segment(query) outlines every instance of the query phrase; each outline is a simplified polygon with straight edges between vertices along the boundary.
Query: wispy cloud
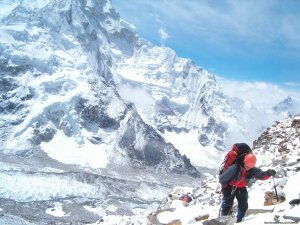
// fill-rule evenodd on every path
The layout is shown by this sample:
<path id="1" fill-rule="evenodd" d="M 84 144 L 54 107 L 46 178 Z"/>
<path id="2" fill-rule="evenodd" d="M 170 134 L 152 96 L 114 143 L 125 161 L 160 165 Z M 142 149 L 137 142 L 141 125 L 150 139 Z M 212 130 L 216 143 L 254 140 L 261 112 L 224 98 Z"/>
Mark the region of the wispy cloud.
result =
<path id="1" fill-rule="evenodd" d="M 266 111 L 277 104 L 282 101 L 289 96 L 293 95 L 292 96 L 297 99 L 300 97 L 299 95 L 296 95 L 296 93 L 282 88 L 275 84 L 263 82 L 249 81 L 245 82 L 230 80 L 225 79 L 220 77 L 217 77 L 218 82 L 223 92 L 230 97 L 234 98 L 236 97 L 250 102 L 258 108 Z"/>
<path id="2" fill-rule="evenodd" d="M 288 109 L 293 113 L 300 113 L 300 97 L 299 92 L 295 92 L 288 90 L 286 90 L 274 84 L 262 82 L 242 82 L 224 79 L 217 76 L 217 80 L 224 94 L 232 99 L 228 100 L 236 105 L 237 109 L 233 108 L 233 111 L 240 121 L 243 121 L 244 126 L 248 128 L 246 139 L 250 143 L 262 134 L 262 129 L 271 126 L 275 121 L 285 119 L 287 114 L 279 114 L 273 110 L 273 107 L 277 105 L 291 95 L 294 104 Z M 245 135 L 240 137 L 240 131 L 238 126 L 237 128 L 231 130 L 232 133 L 226 138 L 233 142 L 242 141 L 245 139 Z M 246 109 L 246 111 L 238 111 L 242 108 Z M 236 99 L 240 99 L 245 102 L 245 106 L 241 101 Z M 242 140 L 237 140 L 237 139 L 242 137 Z"/>
<path id="3" fill-rule="evenodd" d="M 165 28 L 161 27 L 159 28 L 159 32 L 161 43 L 161 45 L 164 46 L 166 41 L 169 37 L 169 35 L 166 31 Z"/>
<path id="4" fill-rule="evenodd" d="M 286 82 L 285 85 L 292 87 L 300 87 L 300 83 L 298 82 Z"/>
<path id="5" fill-rule="evenodd" d="M 237 1 L 225 0 L 221 2 L 217 1 L 205 0 L 201 1 L 195 0 L 186 1 L 172 0 L 146 0 L 142 1 L 136 0 L 127 0 L 126 4 L 134 4 L 140 8 L 144 8 L 145 10 L 138 12 L 140 20 L 147 20 L 147 10 L 154 14 L 157 14 L 168 28 L 169 35 L 178 32 L 196 36 L 206 42 L 210 42 L 225 49 L 228 43 L 237 42 L 246 46 L 251 50 L 255 49 L 254 45 L 283 46 L 300 49 L 300 14 L 298 13 L 300 9 L 300 2 L 296 1 L 289 1 L 283 2 L 279 0 L 270 0 L 262 1 L 258 0 L 250 1 Z M 141 29 L 148 29 L 147 26 Z M 257 46 L 257 50 L 262 49 Z"/>
<path id="6" fill-rule="evenodd" d="M 133 87 L 129 85 L 123 85 L 119 87 L 119 92 L 123 99 L 124 99 L 137 105 L 138 105 L 138 107 L 142 109 L 147 108 L 145 109 L 152 108 L 150 107 L 154 104 L 154 100 L 148 92 L 147 94 L 147 91 L 141 88 L 137 87 Z"/>

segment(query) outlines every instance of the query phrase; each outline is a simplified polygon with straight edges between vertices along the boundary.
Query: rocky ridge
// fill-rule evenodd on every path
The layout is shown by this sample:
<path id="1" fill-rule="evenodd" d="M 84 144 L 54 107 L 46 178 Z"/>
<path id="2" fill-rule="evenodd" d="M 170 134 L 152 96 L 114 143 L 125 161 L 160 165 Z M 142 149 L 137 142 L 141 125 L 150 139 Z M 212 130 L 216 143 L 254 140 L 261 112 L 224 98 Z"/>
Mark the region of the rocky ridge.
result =
<path id="1" fill-rule="evenodd" d="M 300 207 L 288 203 L 297 198 L 298 200 L 300 193 L 296 188 L 294 192 L 288 192 L 289 188 L 296 185 L 296 180 L 300 173 L 300 115 L 297 115 L 292 118 L 277 122 L 272 126 L 266 129 L 258 139 L 253 144 L 253 150 L 258 159 L 258 165 L 261 169 L 274 168 L 277 172 L 275 178 L 276 191 L 280 199 L 280 203 L 277 202 L 276 197 L 272 201 L 270 206 L 263 206 L 266 196 L 265 194 L 271 193 L 275 196 L 275 191 L 272 180 L 266 181 L 257 181 L 248 187 L 249 197 L 249 204 L 248 215 L 261 213 L 265 214 L 266 218 L 270 217 L 268 213 L 275 213 L 277 221 L 291 222 L 289 220 L 285 220 L 286 216 L 292 210 L 300 209 Z M 210 218 L 218 217 L 219 209 L 221 202 L 221 188 L 218 182 L 218 178 L 213 176 L 203 181 L 199 187 L 180 186 L 173 189 L 166 198 L 163 199 L 157 210 L 151 213 L 148 218 L 148 224 L 155 224 L 159 225 L 166 224 L 208 224 Z M 188 203 L 178 200 L 184 195 L 188 195 L 192 197 L 192 201 Z M 254 202 L 261 201 L 261 207 L 257 208 L 253 208 Z M 167 221 L 163 219 L 165 215 L 168 215 L 170 221 L 166 223 L 160 221 Z M 218 221 L 227 224 L 228 221 L 221 217 Z M 187 221 L 183 214 L 191 213 Z M 260 199 L 257 199 L 257 193 L 259 193 Z"/>

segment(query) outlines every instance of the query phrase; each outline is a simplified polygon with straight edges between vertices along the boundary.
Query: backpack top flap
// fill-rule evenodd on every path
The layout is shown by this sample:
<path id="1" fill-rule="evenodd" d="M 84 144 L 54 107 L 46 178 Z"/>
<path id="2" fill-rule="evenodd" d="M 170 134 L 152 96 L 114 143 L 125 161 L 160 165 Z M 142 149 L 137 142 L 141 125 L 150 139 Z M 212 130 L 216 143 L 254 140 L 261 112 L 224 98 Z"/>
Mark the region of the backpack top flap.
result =
<path id="1" fill-rule="evenodd" d="M 233 149 L 237 152 L 237 163 L 243 164 L 242 163 L 243 161 L 245 156 L 253 151 L 251 149 L 246 143 L 237 143 L 233 145 Z"/>

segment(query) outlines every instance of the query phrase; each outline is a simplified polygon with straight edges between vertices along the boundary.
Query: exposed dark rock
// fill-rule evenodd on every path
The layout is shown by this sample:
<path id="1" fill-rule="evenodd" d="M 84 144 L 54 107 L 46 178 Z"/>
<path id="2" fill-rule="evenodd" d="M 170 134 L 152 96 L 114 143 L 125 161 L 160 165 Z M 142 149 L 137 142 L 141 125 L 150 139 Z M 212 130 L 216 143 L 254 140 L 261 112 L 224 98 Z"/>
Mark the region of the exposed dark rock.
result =
<path id="1" fill-rule="evenodd" d="M 65 135 L 69 137 L 73 135 L 71 134 L 73 134 L 71 125 L 68 121 L 64 121 L 59 124 L 59 129 L 62 129 Z"/>
<path id="2" fill-rule="evenodd" d="M 56 129 L 48 125 L 42 125 L 42 126 L 38 123 L 36 123 L 35 126 L 33 135 L 30 140 L 31 140 L 32 143 L 36 145 L 40 144 L 42 142 L 47 142 L 51 141 L 54 136 L 56 132 Z"/>
<path id="3" fill-rule="evenodd" d="M 9 64 L 9 60 L 7 59 L 0 59 L 0 77 L 4 77 L 5 75 L 16 76 L 17 76 L 21 73 L 25 73 L 27 71 L 32 70 L 32 66 L 28 64 L 13 65 Z"/>
<path id="4" fill-rule="evenodd" d="M 192 176 L 199 176 L 198 172 L 191 164 L 189 159 L 185 156 L 181 156 L 178 151 L 171 144 L 167 144 L 164 140 L 152 127 L 147 125 L 143 123 L 141 119 L 137 114 L 133 112 L 132 116 L 128 120 L 126 125 L 126 129 L 124 130 L 118 143 L 119 147 L 126 150 L 128 155 L 131 159 L 135 167 L 145 166 L 154 167 L 165 168 L 166 171 L 172 171 L 181 174 L 186 173 Z M 177 165 L 172 168 L 171 165 Z"/>
<path id="5" fill-rule="evenodd" d="M 109 128 L 114 130 L 118 129 L 120 125 L 118 121 L 116 119 L 109 117 L 106 111 L 105 103 L 100 103 L 97 105 L 90 105 L 86 100 L 82 99 L 76 104 L 75 108 L 81 117 L 82 118 L 81 123 L 81 125 L 88 129 L 90 129 L 96 125 L 100 128 Z"/>

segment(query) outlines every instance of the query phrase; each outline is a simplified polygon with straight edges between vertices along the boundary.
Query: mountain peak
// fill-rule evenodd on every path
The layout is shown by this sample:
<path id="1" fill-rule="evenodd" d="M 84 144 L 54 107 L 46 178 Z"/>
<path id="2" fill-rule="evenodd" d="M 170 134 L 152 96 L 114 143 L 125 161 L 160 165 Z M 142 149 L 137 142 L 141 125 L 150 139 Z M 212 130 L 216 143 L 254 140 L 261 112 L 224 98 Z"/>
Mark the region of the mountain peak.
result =
<path id="1" fill-rule="evenodd" d="M 108 31 L 113 30 L 119 30 L 119 14 L 112 8 L 110 0 L 68 0 L 64 1 L 54 0 L 25 0 L 20 2 L 3 20 L 4 23 L 8 24 L 20 22 L 44 27 L 48 27 L 54 30 L 59 31 L 63 26 L 67 26 L 65 22 L 73 27 L 71 29 L 84 29 L 82 30 L 92 29 L 89 27 L 94 27 L 95 30 L 98 25 L 98 29 L 102 27 Z"/>
<path id="2" fill-rule="evenodd" d="M 290 117 L 297 112 L 295 112 L 295 107 L 294 102 L 291 96 L 289 96 L 280 102 L 275 106 L 273 108 L 274 111 L 280 114 Z"/>

